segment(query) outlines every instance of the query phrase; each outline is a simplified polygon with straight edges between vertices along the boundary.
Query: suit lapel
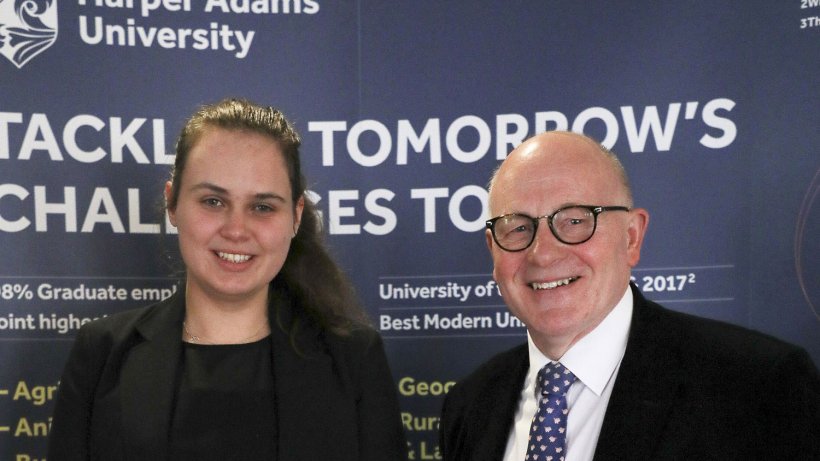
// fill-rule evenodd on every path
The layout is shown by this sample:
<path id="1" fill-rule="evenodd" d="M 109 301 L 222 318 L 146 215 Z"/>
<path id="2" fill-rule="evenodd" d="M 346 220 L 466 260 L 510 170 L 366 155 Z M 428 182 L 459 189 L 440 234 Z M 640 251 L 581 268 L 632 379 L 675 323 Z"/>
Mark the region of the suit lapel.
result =
<path id="1" fill-rule="evenodd" d="M 153 459 L 160 460 L 168 458 L 167 447 L 170 431 L 170 421 L 182 346 L 180 329 L 184 313 L 184 290 L 179 290 L 174 296 L 159 305 L 138 323 L 136 327 L 139 336 L 125 359 L 121 371 L 121 402 L 126 453 L 129 459 Z"/>
<path id="2" fill-rule="evenodd" d="M 680 370 L 677 344 L 681 339 L 658 323 L 659 309 L 650 305 L 633 286 L 634 304 L 633 317 L 626 349 L 606 412 L 594 458 L 597 461 L 620 459 L 653 459 L 675 403 L 682 396 L 683 380 Z"/>
<path id="3" fill-rule="evenodd" d="M 470 454 L 466 459 L 473 461 L 496 461 L 502 459 L 505 451 L 524 381 L 529 365 L 527 347 L 524 345 L 514 350 L 514 359 L 508 361 L 493 374 L 476 398 L 476 402 L 470 405 L 472 414 L 465 415 L 466 427 L 475 432 L 464 445 L 473 447 Z"/>

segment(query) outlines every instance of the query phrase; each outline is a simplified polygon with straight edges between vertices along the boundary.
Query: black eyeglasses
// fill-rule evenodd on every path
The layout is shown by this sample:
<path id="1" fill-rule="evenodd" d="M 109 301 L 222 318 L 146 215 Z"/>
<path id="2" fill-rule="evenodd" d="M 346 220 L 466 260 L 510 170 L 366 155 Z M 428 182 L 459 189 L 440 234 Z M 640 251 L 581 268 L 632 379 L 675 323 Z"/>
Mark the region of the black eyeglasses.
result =
<path id="1" fill-rule="evenodd" d="M 630 208 L 622 206 L 608 206 L 574 205 L 558 209 L 549 215 L 534 217 L 516 213 L 499 216 L 486 221 L 486 226 L 491 232 L 494 240 L 502 250 L 513 252 L 521 251 L 529 247 L 534 240 L 540 220 L 546 218 L 552 234 L 562 243 L 573 245 L 584 243 L 592 237 L 597 227 L 598 214 L 608 211 L 630 211 Z"/>

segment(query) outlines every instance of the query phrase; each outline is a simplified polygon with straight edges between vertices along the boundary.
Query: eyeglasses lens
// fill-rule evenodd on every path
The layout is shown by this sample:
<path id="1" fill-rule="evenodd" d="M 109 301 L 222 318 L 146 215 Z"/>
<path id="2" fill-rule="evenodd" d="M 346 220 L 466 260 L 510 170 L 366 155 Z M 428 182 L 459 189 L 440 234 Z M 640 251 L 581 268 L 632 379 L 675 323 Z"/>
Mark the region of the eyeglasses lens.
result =
<path id="1" fill-rule="evenodd" d="M 569 244 L 582 242 L 590 238 L 595 228 L 595 216 L 589 209 L 582 207 L 570 207 L 559 211 L 552 216 L 550 227 L 554 235 L 561 241 Z M 532 243 L 536 229 L 536 220 L 526 215 L 511 214 L 502 217 L 495 221 L 493 229 L 495 239 L 501 247 L 509 251 L 517 251 L 525 249 Z"/>
<path id="2" fill-rule="evenodd" d="M 580 207 L 571 207 L 560 211 L 553 216 L 552 223 L 552 228 L 557 237 L 566 243 L 574 243 L 581 242 L 589 238 L 593 233 L 595 226 L 595 216 L 589 209 Z"/>

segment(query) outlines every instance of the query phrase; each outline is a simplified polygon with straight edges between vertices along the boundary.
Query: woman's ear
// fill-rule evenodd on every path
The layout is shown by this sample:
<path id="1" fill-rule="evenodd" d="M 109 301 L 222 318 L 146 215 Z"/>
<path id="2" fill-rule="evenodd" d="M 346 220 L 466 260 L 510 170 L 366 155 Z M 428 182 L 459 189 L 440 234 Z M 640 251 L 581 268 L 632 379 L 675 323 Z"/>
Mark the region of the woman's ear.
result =
<path id="1" fill-rule="evenodd" d="M 294 219 L 293 234 L 294 238 L 298 232 L 301 221 L 302 214 L 304 209 L 304 204 L 305 198 L 303 193 L 299 198 L 295 205 L 294 210 Z"/>
<path id="2" fill-rule="evenodd" d="M 173 192 L 172 183 L 170 180 L 165 183 L 164 192 L 165 207 L 168 214 L 168 218 L 170 223 L 176 227 L 177 225 L 175 217 L 175 206 L 173 209 L 168 205 L 172 202 Z"/>

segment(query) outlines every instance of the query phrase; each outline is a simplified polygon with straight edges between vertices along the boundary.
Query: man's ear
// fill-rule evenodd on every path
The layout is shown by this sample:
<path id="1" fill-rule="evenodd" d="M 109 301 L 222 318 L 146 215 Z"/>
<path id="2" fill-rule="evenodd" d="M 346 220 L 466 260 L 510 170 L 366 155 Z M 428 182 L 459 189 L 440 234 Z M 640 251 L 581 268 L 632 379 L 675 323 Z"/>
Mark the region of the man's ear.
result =
<path id="1" fill-rule="evenodd" d="M 635 208 L 629 211 L 629 222 L 627 232 L 628 240 L 627 247 L 628 263 L 630 267 L 635 267 L 638 263 L 640 259 L 640 253 L 642 244 L 649 222 L 649 215 L 648 211 L 642 208 Z"/>
<path id="2" fill-rule="evenodd" d="M 494 243 L 491 230 L 486 228 L 485 233 L 485 241 L 489 251 L 492 252 L 492 250 Z"/>

